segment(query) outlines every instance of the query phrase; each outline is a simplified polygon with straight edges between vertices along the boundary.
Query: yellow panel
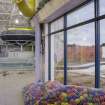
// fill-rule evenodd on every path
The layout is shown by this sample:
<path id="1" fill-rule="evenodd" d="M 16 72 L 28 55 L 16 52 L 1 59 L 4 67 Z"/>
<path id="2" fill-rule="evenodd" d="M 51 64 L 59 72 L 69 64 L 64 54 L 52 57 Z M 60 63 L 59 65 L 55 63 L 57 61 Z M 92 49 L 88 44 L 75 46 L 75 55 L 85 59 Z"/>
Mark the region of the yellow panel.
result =
<path id="1" fill-rule="evenodd" d="M 23 28 L 19 27 L 21 28 L 8 28 L 8 30 L 34 30 L 31 28 Z"/>
<path id="2" fill-rule="evenodd" d="M 33 16 L 35 12 L 36 0 L 16 0 L 16 3 L 19 9 L 22 13 L 24 16 L 28 17 L 32 17 Z"/>

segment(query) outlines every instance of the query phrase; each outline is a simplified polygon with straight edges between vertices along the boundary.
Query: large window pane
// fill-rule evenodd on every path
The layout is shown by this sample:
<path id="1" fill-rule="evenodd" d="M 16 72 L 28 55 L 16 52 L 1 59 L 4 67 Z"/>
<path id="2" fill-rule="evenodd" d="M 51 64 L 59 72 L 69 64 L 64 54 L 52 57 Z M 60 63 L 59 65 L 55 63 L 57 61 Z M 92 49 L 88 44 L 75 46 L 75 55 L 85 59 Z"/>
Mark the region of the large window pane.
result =
<path id="1" fill-rule="evenodd" d="M 100 15 L 105 15 L 105 0 L 100 0 Z"/>
<path id="2" fill-rule="evenodd" d="M 95 63 L 95 36 L 94 27 L 94 23 L 90 23 L 92 24 L 89 24 L 79 27 L 72 29 L 67 32 L 67 56 L 68 60 L 67 58 L 68 66 L 68 84 L 79 85 L 90 86 L 90 87 L 94 86 L 94 79 Z"/>
<path id="3" fill-rule="evenodd" d="M 51 76 L 54 76 L 54 79 L 59 81 L 63 83 L 64 74 L 63 70 L 64 72 L 63 68 L 64 64 L 64 41 L 63 32 L 61 32 L 56 34 L 55 34 L 51 36 L 51 70 L 53 71 L 54 69 L 54 74 Z"/>
<path id="4" fill-rule="evenodd" d="M 100 25 L 100 63 L 101 77 L 101 87 L 105 88 L 105 19 L 103 20 L 101 20 Z"/>
<path id="5" fill-rule="evenodd" d="M 94 3 L 92 2 L 88 4 L 77 10 L 76 11 L 69 14 L 68 13 L 67 20 L 67 25 L 68 27 L 79 23 L 90 19 L 93 18 L 94 18 Z"/>
<path id="6" fill-rule="evenodd" d="M 53 32 L 57 31 L 61 29 L 63 29 L 63 27 L 64 23 L 63 25 L 64 20 L 63 17 L 57 20 L 52 23 L 51 24 L 51 32 Z"/>

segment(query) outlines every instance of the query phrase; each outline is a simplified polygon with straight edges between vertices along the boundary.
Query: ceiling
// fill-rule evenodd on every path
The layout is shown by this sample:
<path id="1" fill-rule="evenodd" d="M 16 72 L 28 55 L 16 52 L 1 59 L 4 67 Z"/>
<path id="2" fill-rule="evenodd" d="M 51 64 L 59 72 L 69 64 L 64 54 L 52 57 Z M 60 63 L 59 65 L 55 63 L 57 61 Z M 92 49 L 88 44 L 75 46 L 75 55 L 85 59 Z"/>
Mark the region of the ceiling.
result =
<path id="1" fill-rule="evenodd" d="M 30 25 L 28 21 L 28 18 L 24 17 L 21 12 L 20 12 L 15 4 L 16 3 L 11 2 L 14 0 L 0 0 L 0 32 L 7 30 L 9 27 L 29 27 Z"/>

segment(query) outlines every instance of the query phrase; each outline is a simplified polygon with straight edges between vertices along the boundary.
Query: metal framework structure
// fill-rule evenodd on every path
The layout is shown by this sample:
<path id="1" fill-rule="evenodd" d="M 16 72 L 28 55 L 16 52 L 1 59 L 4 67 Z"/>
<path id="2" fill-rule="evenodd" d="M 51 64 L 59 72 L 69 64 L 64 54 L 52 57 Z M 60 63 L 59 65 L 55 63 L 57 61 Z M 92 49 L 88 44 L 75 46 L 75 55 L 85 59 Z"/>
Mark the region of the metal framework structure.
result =
<path id="1" fill-rule="evenodd" d="M 29 27 L 30 26 L 27 18 L 22 15 L 19 11 L 17 7 L 13 2 L 13 0 L 0 0 L 0 32 L 7 30 L 7 28 L 12 27 Z M 17 25 L 15 21 L 16 21 L 17 18 L 19 21 L 19 22 Z"/>

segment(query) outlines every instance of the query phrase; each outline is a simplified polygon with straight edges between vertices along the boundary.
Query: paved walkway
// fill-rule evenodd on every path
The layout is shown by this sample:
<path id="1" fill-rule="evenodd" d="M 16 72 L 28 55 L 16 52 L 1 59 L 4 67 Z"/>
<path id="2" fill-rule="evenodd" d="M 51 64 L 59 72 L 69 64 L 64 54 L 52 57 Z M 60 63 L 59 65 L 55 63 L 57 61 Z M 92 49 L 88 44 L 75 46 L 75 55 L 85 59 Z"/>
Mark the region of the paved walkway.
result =
<path id="1" fill-rule="evenodd" d="M 6 76 L 5 75 L 4 77 L 2 72 L 0 72 L 0 105 L 24 105 L 24 103 L 22 95 L 22 88 L 33 81 L 34 81 L 34 72 L 30 71 L 21 72 L 17 71 L 9 71 L 9 75 L 8 72 Z"/>

